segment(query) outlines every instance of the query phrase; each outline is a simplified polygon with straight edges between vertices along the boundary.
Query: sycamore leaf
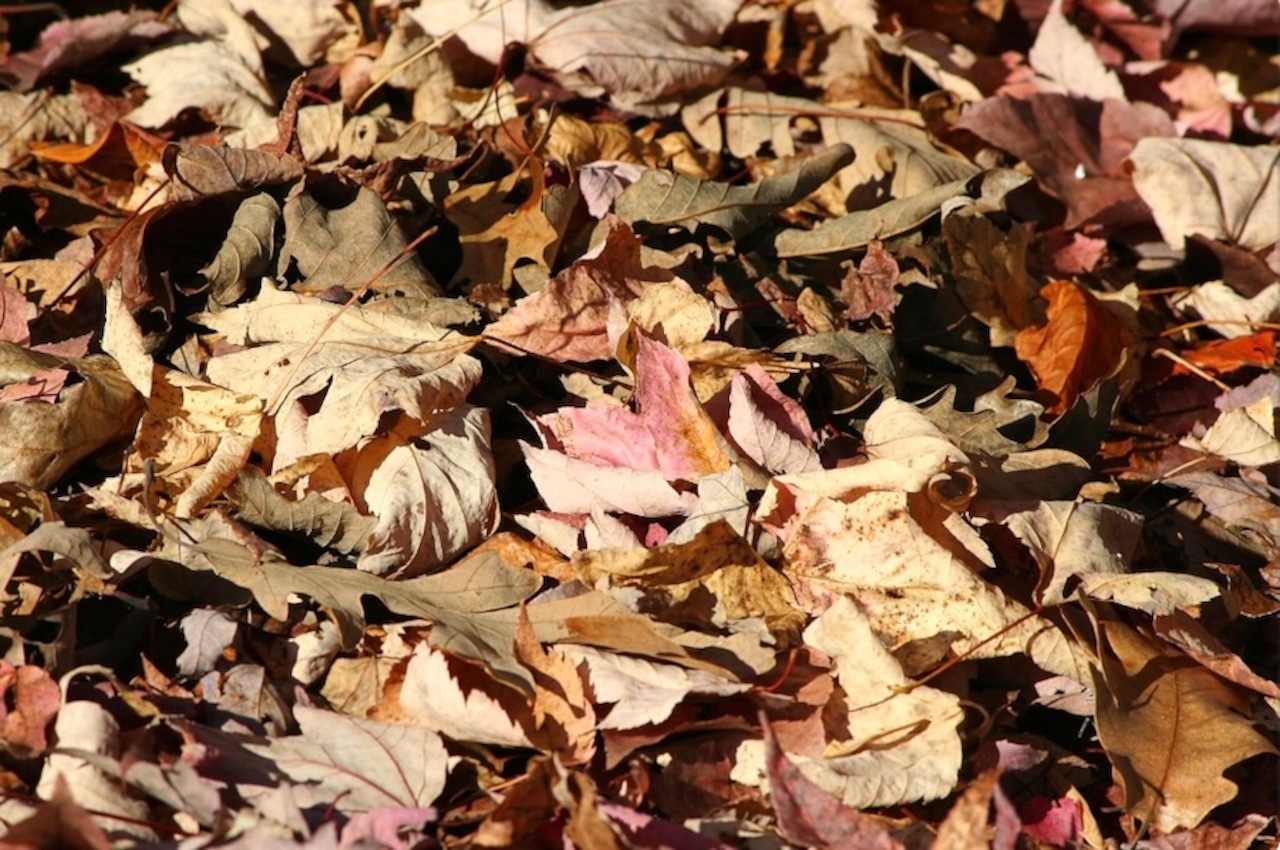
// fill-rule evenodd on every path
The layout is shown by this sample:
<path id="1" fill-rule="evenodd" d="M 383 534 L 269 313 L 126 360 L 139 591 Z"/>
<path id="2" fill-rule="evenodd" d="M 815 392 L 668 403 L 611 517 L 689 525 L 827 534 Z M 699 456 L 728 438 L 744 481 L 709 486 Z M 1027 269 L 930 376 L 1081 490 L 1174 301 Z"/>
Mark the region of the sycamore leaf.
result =
<path id="1" fill-rule="evenodd" d="M 1270 147 L 1249 147 L 1205 140 L 1148 138 L 1139 141 L 1129 156 L 1136 190 L 1151 208 L 1163 236 L 1172 247 L 1182 248 L 1186 237 L 1197 234 L 1231 243 L 1254 251 L 1280 242 L 1280 220 L 1274 212 L 1280 205 L 1280 152 Z"/>
<path id="2" fill-rule="evenodd" d="M 247 750 L 270 759 L 282 774 L 295 782 L 313 785 L 318 796 L 330 800 L 335 808 L 346 813 L 365 812 L 388 806 L 423 807 L 433 802 L 443 791 L 448 770 L 448 755 L 439 734 L 418 726 L 388 724 L 298 705 L 294 710 L 302 734 L 246 745 Z"/>
<path id="3" fill-rule="evenodd" d="M 409 11 L 425 31 L 436 36 L 457 34 L 472 52 L 491 62 L 499 62 L 504 46 L 512 40 L 525 43 L 543 66 L 551 70 L 564 85 L 590 92 L 592 81 L 622 102 L 635 106 L 668 98 L 682 91 L 718 82 L 734 63 L 733 57 L 712 47 L 738 10 L 737 0 L 716 0 L 692 5 L 676 0 L 645 4 L 640 15 L 635 0 L 608 0 L 587 10 L 576 8 L 555 9 L 543 0 L 520 0 L 513 2 L 455 0 Z"/>
<path id="4" fill-rule="evenodd" d="M 764 224 L 770 217 L 807 196 L 824 183 L 841 168 L 853 161 L 854 153 L 852 147 L 841 143 L 802 161 L 795 171 L 767 178 L 749 186 L 737 186 L 721 183 L 699 181 L 679 174 L 673 175 L 655 170 L 648 171 L 621 195 L 615 205 L 616 213 L 627 223 L 644 221 L 659 225 L 676 225 L 692 231 L 700 223 L 717 227 L 736 239 L 743 238 Z"/>
<path id="5" fill-rule="evenodd" d="M 1100 659 L 1092 677 L 1098 693 L 1096 722 L 1100 741 L 1121 776 L 1124 788 L 1124 806 L 1127 813 L 1166 833 L 1197 826 L 1212 809 L 1235 798 L 1239 788 L 1223 776 L 1224 770 L 1259 753 L 1275 753 L 1273 745 L 1247 720 L 1244 699 L 1229 684 L 1185 656 L 1163 652 L 1148 639 L 1117 621 L 1098 622 Z"/>

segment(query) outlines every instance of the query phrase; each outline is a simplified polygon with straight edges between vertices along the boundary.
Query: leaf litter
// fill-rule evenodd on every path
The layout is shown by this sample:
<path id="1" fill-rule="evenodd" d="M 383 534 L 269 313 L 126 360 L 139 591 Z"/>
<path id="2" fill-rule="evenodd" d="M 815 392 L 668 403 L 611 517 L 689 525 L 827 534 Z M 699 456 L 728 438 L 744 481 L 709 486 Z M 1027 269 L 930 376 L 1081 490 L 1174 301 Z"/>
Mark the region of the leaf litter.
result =
<path id="1" fill-rule="evenodd" d="M 1275 332 L 1280 281 L 1280 94 L 1268 4 L 979 4 L 970 8 L 762 2 L 553 4 L 537 0 L 385 4 L 180 2 L 100 15 L 43 3 L 3 11 L 0 91 L 0 378 L 0 839 L 6 846 L 771 847 L 1274 846 L 1280 530 Z"/>

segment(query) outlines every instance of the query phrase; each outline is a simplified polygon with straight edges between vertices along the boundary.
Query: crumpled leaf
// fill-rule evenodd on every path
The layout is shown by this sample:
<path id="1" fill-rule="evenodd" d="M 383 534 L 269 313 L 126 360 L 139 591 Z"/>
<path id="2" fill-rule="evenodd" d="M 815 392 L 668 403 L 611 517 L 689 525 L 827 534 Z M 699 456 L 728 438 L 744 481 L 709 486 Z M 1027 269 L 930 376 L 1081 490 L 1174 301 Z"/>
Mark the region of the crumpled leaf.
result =
<path id="1" fill-rule="evenodd" d="M 1055 281 L 1041 289 L 1041 296 L 1049 300 L 1045 326 L 1022 329 L 1013 340 L 1019 358 L 1028 364 L 1036 374 L 1041 389 L 1050 395 L 1052 402 L 1045 408 L 1048 413 L 1063 413 L 1073 405 L 1078 397 L 1096 382 L 1114 373 L 1137 341 L 1133 329 L 1083 287 L 1064 281 Z"/>
<path id="2" fill-rule="evenodd" d="M 170 197 L 176 201 L 187 201 L 203 197 L 240 193 L 266 186 L 292 183 L 302 177 L 302 164 L 287 154 L 278 155 L 258 150 L 246 150 L 234 147 L 176 144 L 165 145 L 162 155 L 163 168 L 175 184 Z"/>
<path id="3" fill-rule="evenodd" d="M 0 739 L 7 751 L 20 758 L 31 758 L 43 755 L 49 746 L 47 731 L 61 704 L 61 691 L 48 672 L 37 666 L 26 664 L 16 667 L 8 661 L 0 661 L 0 726 Z"/>
<path id="4" fill-rule="evenodd" d="M 974 494 L 974 482 L 967 457 L 945 439 L 912 404 L 887 399 L 868 421 L 866 435 L 871 460 L 861 465 L 774 478 L 768 485 L 756 518 L 783 540 L 784 572 L 793 580 L 803 609 L 823 611 L 845 596 L 855 599 L 868 616 L 875 632 L 898 649 L 897 656 L 910 673 L 930 669 L 948 652 L 969 652 L 979 658 L 1026 652 L 1047 670 L 1081 679 L 1084 667 L 1064 637 L 979 576 L 992 556 L 974 530 L 952 512 L 966 509 Z"/>
<path id="5" fill-rule="evenodd" d="M 225 239 L 214 258 L 200 272 L 210 286 L 210 299 L 215 305 L 230 306 L 246 294 L 249 281 L 260 277 L 269 270 L 274 251 L 275 230 L 282 212 L 277 201 L 267 193 L 259 193 L 246 198 L 238 207 Z"/>
<path id="6" fill-rule="evenodd" d="M 276 531 L 300 533 L 319 545 L 343 553 L 363 551 L 377 518 L 361 514 L 352 506 L 344 502 L 332 501 L 313 491 L 295 501 L 280 494 L 266 477 L 252 468 L 245 468 L 224 495 L 235 506 L 237 518 L 251 525 Z"/>
<path id="7" fill-rule="evenodd" d="M 157 835 L 146 825 L 147 803 L 122 788 L 112 773 L 118 774 L 121 745 L 120 725 L 104 707 L 91 700 L 70 700 L 63 703 L 55 719 L 53 731 L 58 744 L 58 751 L 49 754 L 45 760 L 36 789 L 37 796 L 48 799 L 60 783 L 65 782 L 71 797 L 104 818 L 104 825 L 114 840 L 154 841 Z"/>
<path id="8" fill-rule="evenodd" d="M 1135 189 L 1151 209 L 1163 237 L 1173 248 L 1182 248 L 1187 236 L 1200 235 L 1222 240 L 1254 251 L 1280 242 L 1280 219 L 1275 212 L 1280 206 L 1280 151 L 1270 147 L 1251 147 L 1198 139 L 1173 139 L 1147 138 L 1140 140 L 1129 155 Z"/>
<path id="9" fill-rule="evenodd" d="M 122 67 L 135 81 L 147 87 L 147 100 L 127 116 L 128 120 L 142 127 L 160 128 L 175 118 L 185 109 L 200 109 L 218 125 L 241 128 L 271 117 L 276 100 L 266 82 L 256 34 L 249 23 L 235 11 L 227 0 L 214 0 L 179 3 L 178 16 L 184 27 L 194 34 L 208 36 L 209 40 L 182 43 L 152 52 Z"/>
<path id="10" fill-rule="evenodd" d="M 400 411 L 428 428 L 439 415 L 461 404 L 480 376 L 480 363 L 466 353 L 476 342 L 429 323 L 359 307 L 341 307 L 314 298 L 278 292 L 265 284 L 262 294 L 252 302 L 202 318 L 239 345 L 252 344 L 251 348 L 214 358 L 206 368 L 211 382 L 256 394 L 269 403 L 275 401 L 288 425 L 277 425 L 278 434 L 297 433 L 296 443 L 281 442 L 276 459 L 278 465 L 312 453 L 334 454 L 375 433 L 382 416 Z M 308 413 L 304 400 L 318 396 L 319 408 Z M 280 323 L 277 311 L 288 306 L 291 322 Z M 335 323 L 320 335 L 331 318 Z"/>
<path id="11" fill-rule="evenodd" d="M 361 497 L 378 520 L 357 562 L 358 568 L 381 576 L 405 578 L 439 569 L 495 531 L 499 519 L 488 410 L 464 405 L 435 420 L 433 429 L 411 444 L 394 447 L 371 475 Z"/>
<path id="12" fill-rule="evenodd" d="M 639 241 L 630 228 L 611 218 L 605 240 L 598 251 L 576 261 L 547 282 L 542 290 L 519 300 L 513 307 L 485 329 L 485 338 L 513 344 L 521 350 L 562 362 L 583 362 L 612 358 L 607 329 L 610 303 L 629 304 L 653 283 L 671 281 L 672 275 L 667 270 L 642 266 Z"/>
<path id="13" fill-rule="evenodd" d="M 704 527 L 686 543 L 660 545 L 652 549 L 591 549 L 576 554 L 572 559 L 574 570 L 583 583 L 600 589 L 632 587 L 638 595 L 637 609 L 663 621 L 711 630 L 759 617 L 784 645 L 794 639 L 804 621 L 785 578 L 762 560 L 753 548 L 722 519 Z"/>
<path id="14" fill-rule="evenodd" d="M 60 357 L 29 350 L 9 342 L 0 341 L 0 383 L 11 385 L 24 382 L 43 369 L 66 369 L 80 377 L 80 382 L 62 389 L 53 403 L 14 401 L 0 403 L 0 430 L 7 435 L 0 448 L 0 479 L 23 482 L 42 489 L 50 487 L 81 460 L 101 448 L 130 434 L 142 408 L 141 399 L 113 361 L 103 356 L 92 356 L 84 359 Z"/>
<path id="15" fill-rule="evenodd" d="M 615 204 L 617 215 L 629 223 L 644 221 L 659 225 L 675 225 L 691 231 L 699 224 L 708 224 L 725 231 L 731 238 L 741 239 L 764 224 L 773 215 L 807 196 L 824 183 L 841 168 L 853 161 L 854 150 L 846 144 L 836 144 L 824 151 L 802 161 L 796 170 L 765 179 L 749 186 L 735 186 L 650 170 L 624 191 Z"/>
<path id="16" fill-rule="evenodd" d="M 956 696 L 927 686 L 903 687 L 911 684 L 858 605 L 842 596 L 805 631 L 805 642 L 832 657 L 847 701 L 848 728 L 836 730 L 843 738 L 829 744 L 823 759 L 791 758 L 809 780 L 853 808 L 887 806 L 946 797 L 956 786 L 962 755 L 959 727 L 965 715 Z"/>

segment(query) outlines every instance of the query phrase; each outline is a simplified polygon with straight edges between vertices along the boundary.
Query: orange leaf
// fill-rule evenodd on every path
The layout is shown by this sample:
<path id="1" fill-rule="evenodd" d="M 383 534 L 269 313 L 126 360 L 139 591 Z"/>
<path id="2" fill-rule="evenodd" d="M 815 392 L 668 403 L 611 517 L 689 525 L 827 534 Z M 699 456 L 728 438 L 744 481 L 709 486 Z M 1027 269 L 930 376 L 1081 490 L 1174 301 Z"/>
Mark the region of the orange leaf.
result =
<path id="1" fill-rule="evenodd" d="M 1017 357 L 1028 364 L 1039 382 L 1040 388 L 1054 397 L 1046 407 L 1046 413 L 1059 414 L 1070 408 L 1079 396 L 1099 380 L 1113 373 L 1121 363 L 1124 354 L 1135 342 L 1134 334 L 1126 324 L 1086 289 L 1067 281 L 1053 281 L 1042 289 L 1040 294 L 1049 301 L 1047 324 L 1043 327 L 1022 329 L 1016 336 L 1014 342 Z"/>
<path id="2" fill-rule="evenodd" d="M 1212 373 L 1223 374 L 1248 366 L 1270 369 L 1276 363 L 1275 332 L 1270 330 L 1227 340 L 1211 341 L 1195 349 L 1182 353 L 1185 359 L 1204 370 Z M 1189 373 L 1185 367 L 1176 365 L 1173 374 Z"/>
<path id="3" fill-rule="evenodd" d="M 132 125 L 116 121 L 91 144 L 48 142 L 31 142 L 32 154 L 43 160 L 79 166 L 97 174 L 116 180 L 132 180 L 136 171 L 159 159 L 159 150 L 165 142 Z"/>

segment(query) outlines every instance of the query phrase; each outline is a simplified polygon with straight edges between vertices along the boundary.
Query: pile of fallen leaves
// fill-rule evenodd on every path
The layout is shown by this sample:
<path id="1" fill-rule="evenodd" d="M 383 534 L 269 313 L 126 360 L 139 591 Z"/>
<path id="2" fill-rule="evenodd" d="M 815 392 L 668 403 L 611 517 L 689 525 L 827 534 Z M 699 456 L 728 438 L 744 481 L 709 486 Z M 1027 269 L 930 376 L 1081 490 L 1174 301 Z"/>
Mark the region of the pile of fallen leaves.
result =
<path id="1" fill-rule="evenodd" d="M 1280 667 L 1280 451 L 1275 333 L 1280 327 L 1280 9 L 1274 0 L 885 0 L 606 0 L 557 8 L 544 0 L 181 0 L 164 8 L 110 11 L 88 2 L 7 7 L 0 72 L 0 618 L 0 840 L 5 846 L 718 848 L 1244 847 L 1276 840 Z"/>

